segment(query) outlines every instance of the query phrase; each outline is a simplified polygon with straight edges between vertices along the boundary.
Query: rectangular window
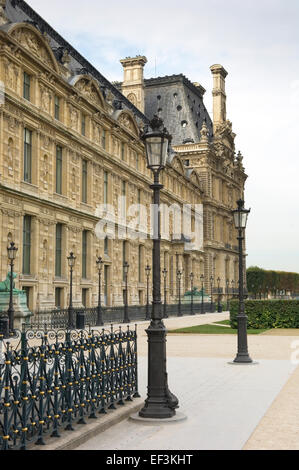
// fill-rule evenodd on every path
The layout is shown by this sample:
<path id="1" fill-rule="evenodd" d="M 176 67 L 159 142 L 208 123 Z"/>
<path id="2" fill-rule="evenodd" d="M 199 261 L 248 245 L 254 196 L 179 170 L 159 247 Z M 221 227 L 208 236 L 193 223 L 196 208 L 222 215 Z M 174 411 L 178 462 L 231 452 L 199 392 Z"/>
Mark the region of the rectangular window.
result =
<path id="1" fill-rule="evenodd" d="M 24 216 L 23 227 L 23 274 L 29 275 L 31 272 L 31 240 L 31 216 L 27 215 Z"/>
<path id="2" fill-rule="evenodd" d="M 30 309 L 31 297 L 31 288 L 27 286 L 23 286 L 22 288 L 23 292 L 24 290 L 26 294 L 26 304 L 28 308 L 29 309 Z"/>
<path id="3" fill-rule="evenodd" d="M 88 289 L 84 288 L 82 290 L 82 303 L 84 307 L 87 307 L 87 301 L 88 293 Z"/>
<path id="4" fill-rule="evenodd" d="M 32 182 L 32 131 L 28 130 L 26 127 L 24 130 L 24 181 L 30 183 Z"/>
<path id="5" fill-rule="evenodd" d="M 139 170 L 139 156 L 137 152 L 135 152 L 135 158 L 136 166 L 136 170 Z"/>
<path id="6" fill-rule="evenodd" d="M 86 134 L 86 117 L 83 113 L 81 119 L 81 133 L 84 137 Z"/>
<path id="7" fill-rule="evenodd" d="M 60 309 L 62 306 L 62 288 L 58 288 L 60 287 L 56 288 L 55 289 L 55 304 L 56 308 Z"/>
<path id="8" fill-rule="evenodd" d="M 105 237 L 104 242 L 104 253 L 105 255 L 109 255 L 109 242 L 108 237 Z"/>
<path id="9" fill-rule="evenodd" d="M 108 204 L 108 172 L 106 171 L 104 171 L 104 184 L 103 186 L 104 192 L 103 196 L 104 200 L 104 204 Z"/>
<path id="10" fill-rule="evenodd" d="M 62 147 L 58 146 L 56 146 L 56 193 L 58 194 L 62 194 Z"/>
<path id="11" fill-rule="evenodd" d="M 123 142 L 121 145 L 121 159 L 124 160 L 125 160 L 125 145 Z"/>
<path id="12" fill-rule="evenodd" d="M 88 233 L 85 229 L 82 233 L 82 278 L 86 279 L 87 277 L 87 237 Z"/>
<path id="13" fill-rule="evenodd" d="M 57 277 L 61 277 L 62 273 L 62 224 L 57 224 L 56 227 L 56 242 L 55 261 L 55 276 Z"/>
<path id="14" fill-rule="evenodd" d="M 60 120 L 60 99 L 56 94 L 54 102 L 54 111 L 55 119 Z"/>
<path id="15" fill-rule="evenodd" d="M 83 160 L 82 163 L 82 201 L 83 203 L 87 203 L 87 196 L 88 172 L 87 168 L 88 164 L 89 163 L 85 160 Z"/>
<path id="16" fill-rule="evenodd" d="M 102 131 L 102 146 L 105 150 L 106 148 L 106 131 L 104 128 Z"/>
<path id="17" fill-rule="evenodd" d="M 30 91 L 31 79 L 30 75 L 25 72 L 24 71 L 23 82 L 23 96 L 26 100 L 30 101 L 30 95 L 31 95 Z"/>

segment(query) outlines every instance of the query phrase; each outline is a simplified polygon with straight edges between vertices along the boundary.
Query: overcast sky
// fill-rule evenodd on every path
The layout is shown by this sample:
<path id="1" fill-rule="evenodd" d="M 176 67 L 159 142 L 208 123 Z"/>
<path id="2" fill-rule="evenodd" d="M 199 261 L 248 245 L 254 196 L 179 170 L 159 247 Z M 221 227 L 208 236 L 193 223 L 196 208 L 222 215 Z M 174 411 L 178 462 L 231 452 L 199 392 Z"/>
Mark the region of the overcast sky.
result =
<path id="1" fill-rule="evenodd" d="M 257 265 L 264 268 L 299 272 L 299 222 L 298 199 L 299 164 L 297 141 L 299 134 L 299 0 L 252 0 L 244 2 L 237 0 L 152 0 L 148 2 L 140 0 L 104 0 L 50 0 L 27 0 L 30 5 L 101 72 L 109 81 L 122 80 L 122 68 L 119 60 L 128 56 L 145 55 L 149 61 L 145 68 L 145 78 L 183 73 L 192 81 L 198 81 L 206 90 L 205 101 L 208 111 L 212 111 L 212 78 L 209 68 L 212 64 L 221 63 L 229 73 L 226 80 L 227 100 L 227 118 L 232 121 L 236 139 L 236 151 L 240 150 L 244 157 L 244 166 L 249 177 L 246 184 L 245 205 L 251 208 L 247 232 L 248 266 Z"/>

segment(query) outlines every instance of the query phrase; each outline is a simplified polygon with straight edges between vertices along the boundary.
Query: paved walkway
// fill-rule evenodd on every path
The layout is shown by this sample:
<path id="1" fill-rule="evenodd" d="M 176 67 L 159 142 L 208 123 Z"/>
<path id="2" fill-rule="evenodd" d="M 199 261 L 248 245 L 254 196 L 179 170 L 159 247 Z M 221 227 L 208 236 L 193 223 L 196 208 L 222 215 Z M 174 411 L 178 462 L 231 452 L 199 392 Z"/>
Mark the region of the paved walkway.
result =
<path id="1" fill-rule="evenodd" d="M 168 334 L 167 339 L 167 366 L 170 390 L 179 398 L 181 412 L 187 414 L 187 420 L 175 423 L 152 425 L 129 420 L 123 421 L 81 445 L 77 450 L 96 449 L 114 450 L 163 449 L 173 450 L 200 449 L 220 449 L 299 448 L 298 424 L 299 420 L 299 369 L 291 362 L 292 342 L 297 338 L 289 336 L 248 335 L 249 351 L 252 358 L 260 362 L 256 365 L 245 366 L 227 364 L 235 357 L 237 344 L 237 335 L 186 335 Z M 147 382 L 147 338 L 144 328 L 149 323 L 139 322 L 138 327 L 139 373 L 140 393 L 145 399 Z M 228 318 L 228 313 L 220 313 L 167 319 L 165 323 L 169 330 L 179 327 L 215 322 Z"/>

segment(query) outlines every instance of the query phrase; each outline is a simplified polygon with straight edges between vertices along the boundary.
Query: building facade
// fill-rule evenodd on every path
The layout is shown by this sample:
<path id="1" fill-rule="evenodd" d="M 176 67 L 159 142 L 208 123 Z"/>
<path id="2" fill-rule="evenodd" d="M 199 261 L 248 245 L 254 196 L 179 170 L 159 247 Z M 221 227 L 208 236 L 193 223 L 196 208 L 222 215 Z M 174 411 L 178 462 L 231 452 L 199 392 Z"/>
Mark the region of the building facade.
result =
<path id="1" fill-rule="evenodd" d="M 107 305 L 122 305 L 125 285 L 123 267 L 124 260 L 129 263 L 128 289 L 129 305 L 143 305 L 146 299 L 146 265 L 151 266 L 152 247 L 150 206 L 152 202 L 151 173 L 146 166 L 144 146 L 140 138 L 140 131 L 156 113 L 161 116 L 174 139 L 167 166 L 163 173 L 161 201 L 165 209 L 191 205 L 190 230 L 194 230 L 196 217 L 195 206 L 203 206 L 203 243 L 189 248 L 179 233 L 172 209 L 166 227 L 162 223 L 161 264 L 168 272 L 167 302 L 177 302 L 177 270 L 183 270 L 183 288 L 188 291 L 191 271 L 195 276 L 195 284 L 200 288 L 199 276 L 204 273 L 206 289 L 210 286 L 210 276 L 221 277 L 222 287 L 227 279 L 238 281 L 236 239 L 230 211 L 244 191 L 245 176 L 241 154 L 235 157 L 234 138 L 230 122 L 226 120 L 225 105 L 224 69 L 220 66 L 212 69 L 214 77 L 214 123 L 205 111 L 196 125 L 189 116 L 191 106 L 181 105 L 186 116 L 179 115 L 180 122 L 173 128 L 172 113 L 160 105 L 168 94 L 192 92 L 204 107 L 202 100 L 204 90 L 199 84 L 193 85 L 184 77 L 143 80 L 143 68 L 146 63 L 146 57 L 122 59 L 125 74 L 123 84 L 111 83 L 22 0 L 0 0 L 0 81 L 4 84 L 5 94 L 0 111 L 0 278 L 5 279 L 8 269 L 6 246 L 13 240 L 19 249 L 14 271 L 18 274 L 18 287 L 27 291 L 29 309 L 38 310 L 68 306 L 69 286 L 69 270 L 67 258 L 72 251 L 76 257 L 74 273 L 73 306 L 93 306 L 97 304 L 98 286 L 97 256 L 103 257 L 103 302 Z M 184 137 L 185 127 L 194 129 L 192 135 Z M 143 212 L 133 212 L 136 203 L 144 208 Z M 141 237 L 134 237 L 136 225 Z"/>

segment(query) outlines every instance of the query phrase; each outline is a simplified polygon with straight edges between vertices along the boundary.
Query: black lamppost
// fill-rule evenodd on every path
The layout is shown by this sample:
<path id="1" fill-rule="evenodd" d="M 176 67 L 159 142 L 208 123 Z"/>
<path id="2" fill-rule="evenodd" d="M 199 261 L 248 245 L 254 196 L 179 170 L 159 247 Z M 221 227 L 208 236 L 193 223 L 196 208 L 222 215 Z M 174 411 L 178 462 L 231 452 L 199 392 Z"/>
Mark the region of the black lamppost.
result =
<path id="1" fill-rule="evenodd" d="M 212 298 L 213 292 L 213 283 L 214 279 L 213 276 L 210 276 L 210 287 L 211 295 L 210 310 L 212 313 L 213 302 Z"/>
<path id="2" fill-rule="evenodd" d="M 139 416 L 145 418 L 151 418 L 166 419 L 174 416 L 178 401 L 174 395 L 170 393 L 168 386 L 166 366 L 166 329 L 162 317 L 161 286 L 160 242 L 161 238 L 160 227 L 160 190 L 164 187 L 159 182 L 159 177 L 160 171 L 164 169 L 166 165 L 169 144 L 172 139 L 163 125 L 163 121 L 155 115 L 149 126 L 146 126 L 141 137 L 145 144 L 147 163 L 147 167 L 153 172 L 154 178 L 154 183 L 150 187 L 153 191 L 153 198 L 155 213 L 154 223 L 153 252 L 153 260 L 152 264 L 153 274 L 153 295 L 150 325 L 146 331 L 148 336 L 148 377 L 147 398 Z"/>
<path id="3" fill-rule="evenodd" d="M 162 272 L 164 280 L 164 296 L 163 313 L 163 318 L 168 318 L 168 316 L 166 312 L 167 300 L 167 272 L 168 272 L 166 268 L 164 266 L 164 270 L 163 268 Z"/>
<path id="4" fill-rule="evenodd" d="M 128 313 L 128 275 L 129 265 L 127 261 L 125 261 L 123 265 L 123 269 L 125 284 L 124 303 L 124 316 L 123 323 L 130 323 L 130 321 Z"/>
<path id="5" fill-rule="evenodd" d="M 190 274 L 191 293 L 191 315 L 194 315 L 193 302 L 193 287 L 194 275 L 192 271 Z"/>
<path id="6" fill-rule="evenodd" d="M 144 319 L 149 320 L 150 318 L 149 300 L 149 280 L 151 269 L 149 265 L 147 265 L 145 269 L 146 273 L 146 280 L 147 284 L 146 289 L 146 318 Z"/>
<path id="7" fill-rule="evenodd" d="M 8 258 L 10 265 L 10 295 L 8 311 L 7 310 L 8 322 L 9 332 L 13 332 L 14 328 L 14 317 L 13 296 L 13 274 L 14 260 L 15 260 L 18 249 L 16 247 L 14 242 L 11 242 L 7 249 Z"/>
<path id="8" fill-rule="evenodd" d="M 226 292 L 227 300 L 227 304 L 226 308 L 228 312 L 229 310 L 229 281 L 230 280 L 226 279 Z"/>
<path id="9" fill-rule="evenodd" d="M 101 326 L 104 324 L 103 319 L 102 311 L 101 298 L 101 285 L 102 277 L 103 261 L 102 257 L 99 256 L 97 259 L 96 263 L 98 267 L 98 297 L 97 316 L 97 320 L 96 324 L 97 326 Z"/>
<path id="10" fill-rule="evenodd" d="M 218 292 L 218 296 L 217 309 L 218 313 L 222 311 L 222 307 L 220 301 L 220 279 L 221 281 L 220 277 L 217 278 Z"/>
<path id="11" fill-rule="evenodd" d="M 200 277 L 201 283 L 201 314 L 205 313 L 204 312 L 204 276 L 202 273 Z"/>
<path id="12" fill-rule="evenodd" d="M 68 263 L 70 270 L 70 295 L 69 299 L 68 316 L 68 327 L 73 329 L 74 325 L 74 312 L 72 300 L 73 294 L 73 270 L 75 265 L 76 257 L 75 257 L 73 252 L 71 252 L 68 258 Z"/>
<path id="13" fill-rule="evenodd" d="M 240 199 L 237 202 L 238 208 L 232 212 L 233 214 L 235 227 L 238 231 L 239 253 L 239 309 L 237 317 L 238 333 L 238 352 L 233 362 L 236 363 L 248 364 L 253 362 L 248 353 L 247 330 L 247 317 L 245 313 L 244 296 L 244 288 L 243 281 L 244 277 L 243 258 L 243 241 L 245 238 L 245 231 L 248 215 L 250 211 L 244 208 L 244 201 Z"/>
<path id="14" fill-rule="evenodd" d="M 178 290 L 178 316 L 182 316 L 181 307 L 181 283 L 182 271 L 180 270 L 177 271 Z"/>

